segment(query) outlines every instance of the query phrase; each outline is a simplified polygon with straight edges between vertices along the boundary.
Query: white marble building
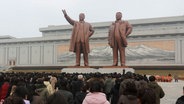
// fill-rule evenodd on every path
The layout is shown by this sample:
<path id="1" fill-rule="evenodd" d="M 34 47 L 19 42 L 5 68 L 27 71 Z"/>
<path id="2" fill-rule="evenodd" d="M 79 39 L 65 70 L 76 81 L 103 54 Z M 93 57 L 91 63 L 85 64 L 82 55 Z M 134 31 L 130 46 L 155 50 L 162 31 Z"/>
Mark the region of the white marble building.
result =
<path id="1" fill-rule="evenodd" d="M 180 65 L 184 64 L 184 16 L 177 16 L 173 17 L 152 18 L 148 19 L 128 20 L 133 26 L 133 31 L 128 38 L 129 45 L 126 50 L 127 61 L 127 65 L 165 65 L 169 64 L 174 65 Z M 68 48 L 71 32 L 72 26 L 68 25 L 63 25 L 59 26 L 51 25 L 51 26 L 40 28 L 40 32 L 42 32 L 42 37 L 18 38 L 13 37 L 9 36 L 0 36 L 0 66 L 7 66 L 11 65 L 22 66 L 44 66 L 51 65 L 55 66 L 59 65 L 63 66 L 70 65 L 74 65 L 75 58 L 74 54 L 68 52 Z M 112 52 L 107 43 L 108 29 L 109 25 L 113 22 L 101 22 L 99 23 L 91 23 L 95 31 L 94 35 L 90 39 L 90 45 L 91 51 L 89 59 L 89 65 L 112 65 Z"/>

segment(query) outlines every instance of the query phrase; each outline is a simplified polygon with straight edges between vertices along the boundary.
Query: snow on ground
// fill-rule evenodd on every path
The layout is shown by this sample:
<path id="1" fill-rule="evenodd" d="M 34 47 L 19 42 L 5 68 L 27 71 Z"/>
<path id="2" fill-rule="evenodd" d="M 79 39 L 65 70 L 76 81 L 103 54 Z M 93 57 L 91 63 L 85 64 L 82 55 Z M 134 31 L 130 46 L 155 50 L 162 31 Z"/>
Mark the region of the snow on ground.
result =
<path id="1" fill-rule="evenodd" d="M 178 82 L 158 82 L 158 83 L 163 89 L 165 93 L 164 99 L 163 97 L 161 100 L 161 104 L 175 104 L 175 103 L 177 99 L 178 98 L 183 95 L 183 91 L 184 81 L 179 80 Z"/>

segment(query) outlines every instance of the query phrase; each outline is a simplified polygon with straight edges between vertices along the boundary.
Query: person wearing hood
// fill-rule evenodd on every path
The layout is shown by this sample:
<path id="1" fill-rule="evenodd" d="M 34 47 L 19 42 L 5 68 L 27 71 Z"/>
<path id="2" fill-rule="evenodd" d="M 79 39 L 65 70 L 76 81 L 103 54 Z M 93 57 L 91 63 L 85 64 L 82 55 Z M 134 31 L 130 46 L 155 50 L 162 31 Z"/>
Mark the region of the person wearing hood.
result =
<path id="1" fill-rule="evenodd" d="M 156 94 L 156 104 L 160 104 L 160 99 L 164 97 L 165 95 L 165 94 L 162 88 L 161 89 L 161 85 L 160 87 L 156 81 L 156 80 L 155 76 L 150 76 L 149 79 L 150 82 L 148 83 L 148 87 L 154 90 Z"/>
<path id="2" fill-rule="evenodd" d="M 136 85 L 134 80 L 127 80 L 126 84 L 125 82 L 123 86 L 120 87 L 124 87 L 122 89 L 122 95 L 121 95 L 117 104 L 139 104 L 139 100 L 137 96 L 137 92 Z"/>
<path id="3" fill-rule="evenodd" d="M 103 85 L 104 86 L 102 82 L 100 80 L 96 79 L 95 80 L 91 80 L 89 83 L 89 86 L 90 92 L 86 95 L 85 99 L 84 99 L 82 104 L 110 104 L 108 100 L 107 101 L 105 93 L 102 93 L 103 89 Z"/>

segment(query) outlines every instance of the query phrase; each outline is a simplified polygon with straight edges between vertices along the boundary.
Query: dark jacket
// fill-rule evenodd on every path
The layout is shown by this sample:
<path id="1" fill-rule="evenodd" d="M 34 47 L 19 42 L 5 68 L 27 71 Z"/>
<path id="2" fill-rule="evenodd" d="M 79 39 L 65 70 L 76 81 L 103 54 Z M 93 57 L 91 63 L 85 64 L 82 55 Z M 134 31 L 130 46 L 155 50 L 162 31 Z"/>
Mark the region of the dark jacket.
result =
<path id="1" fill-rule="evenodd" d="M 180 97 L 179 97 L 176 102 L 176 104 L 184 104 L 184 95 Z"/>
<path id="2" fill-rule="evenodd" d="M 110 92 L 112 96 L 111 100 L 111 104 L 117 104 L 119 97 L 119 85 L 114 85 L 114 86 L 111 90 L 111 92 Z"/>
<path id="3" fill-rule="evenodd" d="M 76 93 L 81 91 L 81 89 L 84 85 L 83 81 L 81 80 L 75 80 L 71 82 L 71 91 L 75 99 L 75 97 Z"/>
<path id="4" fill-rule="evenodd" d="M 105 80 L 105 89 L 104 89 L 106 94 L 110 93 L 111 90 L 114 85 L 114 82 L 112 78 L 109 78 Z"/>
<path id="5" fill-rule="evenodd" d="M 48 90 L 47 89 L 45 85 L 43 84 L 35 84 L 37 94 L 38 92 L 39 94 L 39 96 L 35 97 L 37 96 L 34 96 L 35 98 L 34 97 L 32 102 L 36 102 L 34 101 L 36 100 L 42 100 L 39 102 L 44 102 L 45 103 L 49 96 Z M 32 103 L 34 104 L 36 103 Z"/>
<path id="6" fill-rule="evenodd" d="M 33 102 L 32 100 L 31 104 L 45 104 L 45 103 L 40 96 L 35 96 L 34 94 L 33 98 Z"/>
<path id="7" fill-rule="evenodd" d="M 66 90 L 60 90 L 57 92 L 60 92 L 65 98 L 68 103 L 69 104 L 74 104 L 73 94 L 70 92 Z"/>
<path id="8" fill-rule="evenodd" d="M 156 95 L 156 104 L 160 104 L 160 98 L 163 98 L 165 94 L 163 90 L 157 83 L 158 82 L 152 81 L 154 82 L 149 82 L 148 85 L 148 87 L 153 89 L 155 91 Z"/>
<path id="9" fill-rule="evenodd" d="M 139 104 L 139 101 L 137 97 L 133 95 L 121 95 L 119 99 L 118 104 Z"/>
<path id="10" fill-rule="evenodd" d="M 82 104 L 83 101 L 87 94 L 87 92 L 77 92 L 75 98 L 75 104 Z"/>

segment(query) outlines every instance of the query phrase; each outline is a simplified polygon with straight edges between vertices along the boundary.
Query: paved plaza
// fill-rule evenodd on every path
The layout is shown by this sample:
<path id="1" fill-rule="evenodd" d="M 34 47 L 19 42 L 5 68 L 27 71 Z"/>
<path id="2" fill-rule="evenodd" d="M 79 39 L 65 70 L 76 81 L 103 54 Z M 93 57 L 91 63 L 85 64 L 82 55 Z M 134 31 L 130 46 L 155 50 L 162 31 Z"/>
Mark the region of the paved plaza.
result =
<path id="1" fill-rule="evenodd" d="M 179 80 L 179 82 L 170 82 L 172 83 L 168 82 L 158 82 L 158 83 L 163 89 L 165 93 L 164 99 L 163 97 L 161 100 L 161 104 L 175 104 L 176 101 L 178 97 L 180 97 L 183 93 L 182 89 L 183 91 L 184 81 Z"/>

